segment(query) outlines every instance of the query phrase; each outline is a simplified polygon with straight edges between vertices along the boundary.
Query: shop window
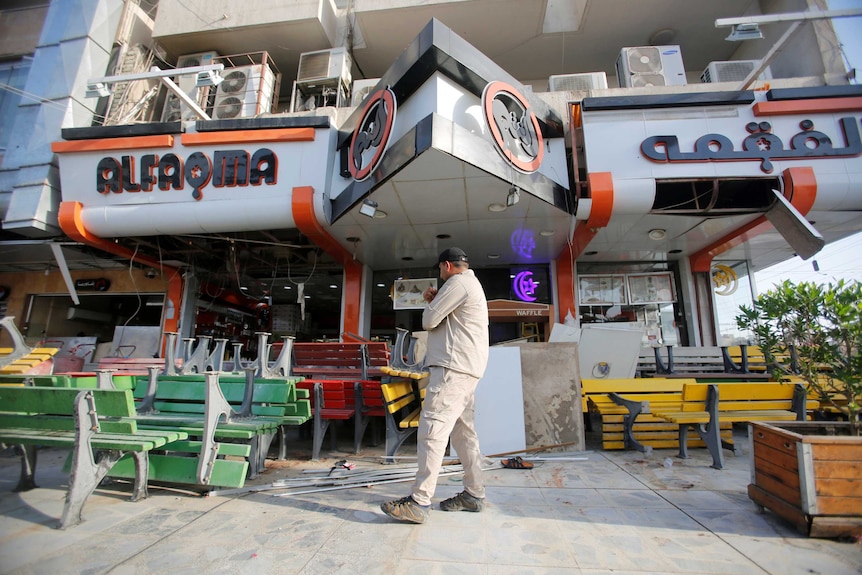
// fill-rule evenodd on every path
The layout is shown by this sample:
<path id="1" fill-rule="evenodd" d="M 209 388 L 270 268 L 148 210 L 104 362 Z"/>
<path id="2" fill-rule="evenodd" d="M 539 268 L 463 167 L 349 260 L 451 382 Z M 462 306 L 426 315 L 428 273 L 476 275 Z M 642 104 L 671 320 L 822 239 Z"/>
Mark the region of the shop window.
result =
<path id="1" fill-rule="evenodd" d="M 715 320 L 720 346 L 746 344 L 750 342 L 752 333 L 742 330 L 737 326 L 736 319 L 740 312 L 740 305 L 751 306 L 753 301 L 752 288 L 749 269 L 746 261 L 714 261 L 710 271 L 715 312 Z"/>
<path id="2" fill-rule="evenodd" d="M 649 262 L 624 264 L 579 264 L 577 282 L 579 317 L 581 324 L 607 323 L 619 327 L 643 328 L 644 334 L 642 343 L 646 346 L 671 345 L 685 345 L 687 340 L 683 323 L 682 305 L 678 296 L 677 275 L 667 262 Z"/>

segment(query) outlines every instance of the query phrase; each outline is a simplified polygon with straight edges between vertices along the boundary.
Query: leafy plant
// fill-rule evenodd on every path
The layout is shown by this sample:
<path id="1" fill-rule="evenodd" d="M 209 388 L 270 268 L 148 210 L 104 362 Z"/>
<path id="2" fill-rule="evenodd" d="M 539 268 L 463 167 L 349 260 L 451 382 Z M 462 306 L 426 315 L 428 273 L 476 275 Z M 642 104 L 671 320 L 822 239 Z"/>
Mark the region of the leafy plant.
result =
<path id="1" fill-rule="evenodd" d="M 751 307 L 743 305 L 736 319 L 739 327 L 750 331 L 772 369 L 773 376 L 780 381 L 790 381 L 800 378 L 820 396 L 821 401 L 832 405 L 850 421 L 853 435 L 862 435 L 862 422 L 860 416 L 862 387 L 862 283 L 841 280 L 834 284 L 823 285 L 810 282 L 793 283 L 785 281 L 773 289 L 758 296 Z"/>

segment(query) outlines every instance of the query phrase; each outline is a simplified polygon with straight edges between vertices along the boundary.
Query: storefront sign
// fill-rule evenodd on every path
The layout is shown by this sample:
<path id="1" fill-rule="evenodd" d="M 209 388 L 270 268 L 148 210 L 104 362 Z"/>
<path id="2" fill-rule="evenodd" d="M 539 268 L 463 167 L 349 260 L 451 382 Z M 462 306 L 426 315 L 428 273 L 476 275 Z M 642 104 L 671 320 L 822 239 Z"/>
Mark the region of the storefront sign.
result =
<path id="1" fill-rule="evenodd" d="M 362 118 L 355 128 L 348 151 L 348 168 L 351 175 L 356 181 L 361 181 L 367 178 L 374 172 L 381 162 L 394 125 L 397 105 L 394 92 L 387 88 L 371 95 L 364 108 Z"/>
<path id="2" fill-rule="evenodd" d="M 710 133 L 699 137 L 694 143 L 693 152 L 682 152 L 677 135 L 666 135 L 652 136 L 643 140 L 640 147 L 644 156 L 653 162 L 670 163 L 680 162 L 759 161 L 761 170 L 765 173 L 773 173 L 772 160 L 796 160 L 810 158 L 854 157 L 862 154 L 862 142 L 857 120 L 853 117 L 843 117 L 839 122 L 844 140 L 843 146 L 835 147 L 827 135 L 814 129 L 814 122 L 807 118 L 799 123 L 800 131 L 790 137 L 790 145 L 786 148 L 781 138 L 772 132 L 771 122 L 749 122 L 745 128 L 749 135 L 741 142 L 741 150 L 736 150 L 732 141 L 722 134 Z"/>
<path id="3" fill-rule="evenodd" d="M 512 86 L 503 82 L 496 81 L 488 84 L 483 91 L 482 101 L 484 117 L 498 151 L 518 170 L 527 173 L 535 172 L 541 166 L 545 148 L 538 120 L 534 113 L 530 110 L 528 100 Z"/>
<path id="4" fill-rule="evenodd" d="M 174 153 L 169 153 L 160 157 L 155 154 L 146 154 L 139 157 L 127 155 L 120 158 L 106 157 L 100 160 L 96 169 L 96 190 L 101 194 L 131 192 L 150 192 L 157 188 L 164 191 L 181 190 L 188 184 L 192 189 L 192 196 L 196 201 L 203 198 L 202 189 L 211 183 L 215 187 L 233 187 L 258 186 L 262 184 L 273 185 L 277 183 L 278 162 L 275 152 L 266 148 L 260 148 L 252 154 L 244 150 L 221 150 L 213 152 L 212 159 L 205 153 L 198 151 L 191 154 L 184 160 Z"/>
<path id="5" fill-rule="evenodd" d="M 520 301 L 532 302 L 536 300 L 535 292 L 538 285 L 533 279 L 533 271 L 524 271 L 517 274 L 516 275 L 512 283 L 512 287 L 515 294 Z"/>
<path id="6" fill-rule="evenodd" d="M 728 296 L 734 294 L 738 287 L 738 277 L 734 270 L 729 266 L 722 264 L 714 264 L 712 267 L 712 281 L 714 285 L 715 294 L 721 296 Z"/>
<path id="7" fill-rule="evenodd" d="M 96 278 L 94 279 L 79 279 L 75 281 L 75 288 L 80 291 L 107 291 L 110 287 L 110 280 L 103 278 Z"/>

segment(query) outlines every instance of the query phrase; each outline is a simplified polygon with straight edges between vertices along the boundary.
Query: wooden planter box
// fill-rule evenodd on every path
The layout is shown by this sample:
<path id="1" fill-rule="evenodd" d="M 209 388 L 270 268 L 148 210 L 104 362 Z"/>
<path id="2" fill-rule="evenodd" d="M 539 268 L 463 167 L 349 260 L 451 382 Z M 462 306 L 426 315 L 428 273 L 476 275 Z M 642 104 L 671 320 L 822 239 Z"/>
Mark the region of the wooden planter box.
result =
<path id="1" fill-rule="evenodd" d="M 749 436 L 751 440 L 751 483 L 748 487 L 749 497 L 762 508 L 766 508 L 792 523 L 804 534 L 814 537 L 832 537 L 855 536 L 862 534 L 862 437 L 850 436 L 847 422 L 827 422 L 808 421 L 773 424 L 754 422 L 749 425 Z"/>

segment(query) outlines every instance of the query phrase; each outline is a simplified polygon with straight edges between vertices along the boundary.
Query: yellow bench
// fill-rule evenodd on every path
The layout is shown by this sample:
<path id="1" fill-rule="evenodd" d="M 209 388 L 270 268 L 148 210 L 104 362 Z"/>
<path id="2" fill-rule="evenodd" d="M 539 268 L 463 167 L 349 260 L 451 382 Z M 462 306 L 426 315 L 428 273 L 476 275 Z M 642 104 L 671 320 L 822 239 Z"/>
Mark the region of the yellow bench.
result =
<path id="1" fill-rule="evenodd" d="M 650 412 L 656 409 L 675 410 L 681 408 L 683 387 L 687 383 L 695 383 L 695 379 L 673 378 L 630 378 L 626 379 L 582 379 L 582 399 L 584 412 L 589 414 L 591 421 L 600 422 L 603 448 L 608 450 L 629 448 L 648 453 L 654 448 L 675 448 L 679 446 L 678 427 L 661 418 L 656 417 Z M 704 445 L 701 439 L 692 431 L 693 445 Z M 726 436 L 730 437 L 731 427 L 729 423 L 725 428 Z"/>
<path id="2" fill-rule="evenodd" d="M 59 350 L 58 348 L 46 347 L 34 349 L 25 355 L 14 360 L 0 367 L 0 374 L 24 374 L 32 371 L 41 364 L 52 359 L 52 358 Z M 9 348 L 0 348 L 0 360 L 4 354 L 8 355 L 13 351 Z M 44 372 L 49 374 L 51 369 Z"/>
<path id="3" fill-rule="evenodd" d="M 398 378 L 383 382 L 380 387 L 383 396 L 386 427 L 386 437 L 385 441 L 387 462 L 391 463 L 395 454 L 407 438 L 417 431 L 425 392 L 424 388 L 420 389 L 413 379 L 402 379 Z"/>
<path id="4" fill-rule="evenodd" d="M 737 452 L 732 442 L 721 437 L 720 425 L 741 422 L 760 421 L 805 420 L 808 407 L 816 408 L 818 402 L 807 397 L 805 389 L 802 385 L 775 382 L 765 383 L 685 383 L 682 392 L 682 403 L 679 409 L 665 408 L 651 410 L 654 415 L 678 426 L 679 442 L 679 457 L 688 458 L 687 439 L 688 427 L 694 427 L 713 457 L 713 468 L 720 469 L 724 468 L 723 448 Z"/>

